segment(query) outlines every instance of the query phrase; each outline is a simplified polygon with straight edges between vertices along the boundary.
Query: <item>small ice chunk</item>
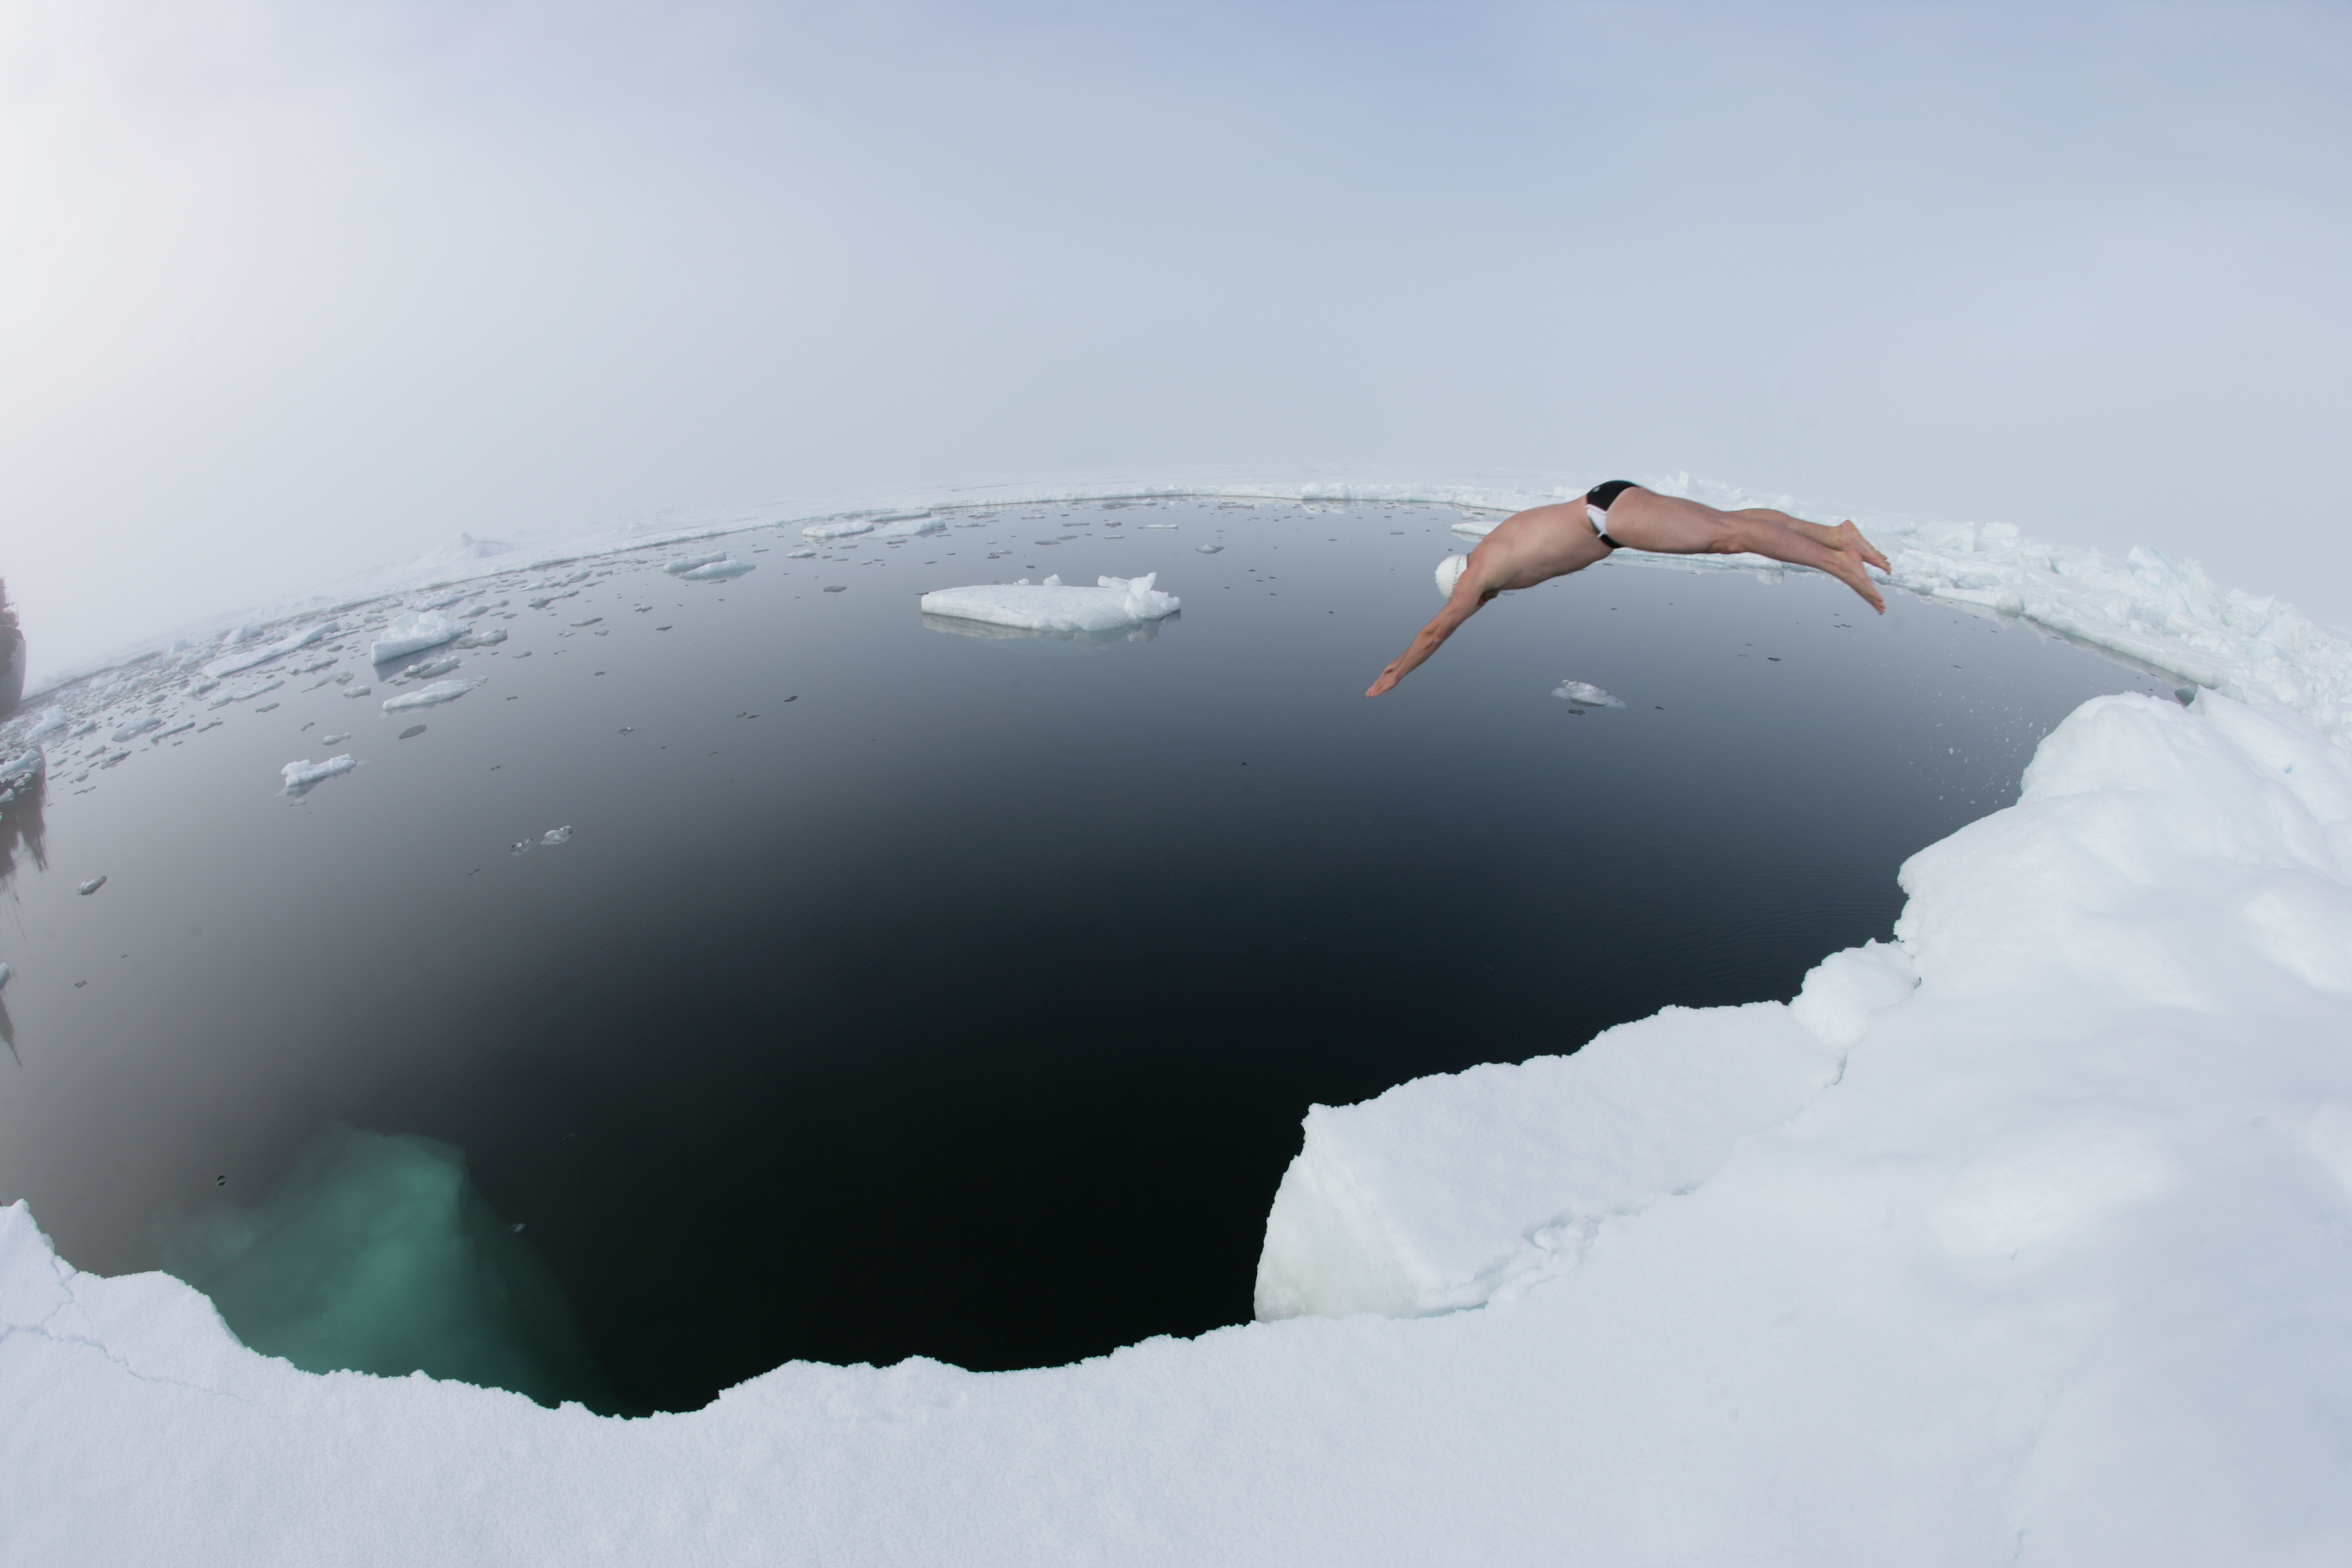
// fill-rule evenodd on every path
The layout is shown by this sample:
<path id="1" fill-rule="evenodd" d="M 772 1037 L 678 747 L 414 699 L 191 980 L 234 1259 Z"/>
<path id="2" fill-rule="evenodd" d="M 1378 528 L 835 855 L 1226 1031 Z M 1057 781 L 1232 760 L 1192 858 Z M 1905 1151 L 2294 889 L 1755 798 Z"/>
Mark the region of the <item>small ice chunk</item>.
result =
<path id="1" fill-rule="evenodd" d="M 0 764 L 0 784 L 9 784 L 34 776 L 42 771 L 45 765 L 45 753 L 36 746 Z"/>
<path id="2" fill-rule="evenodd" d="M 1176 596 L 1153 589 L 1156 573 L 1130 580 L 1101 576 L 1095 588 L 1062 585 L 1057 576 L 1037 586 L 1025 583 L 978 585 L 936 591 L 923 596 L 919 606 L 927 613 L 1044 631 L 1102 631 L 1141 625 L 1177 612 L 1182 603 Z"/>
<path id="3" fill-rule="evenodd" d="M 384 636 L 373 642 L 370 660 L 379 664 L 455 640 L 468 629 L 465 624 L 435 610 L 409 612 L 397 617 L 386 626 Z"/>
<path id="4" fill-rule="evenodd" d="M 813 558 L 818 553 L 814 547 L 805 547 L 787 553 L 787 560 L 792 560 Z"/>
<path id="5" fill-rule="evenodd" d="M 556 845 L 569 842 L 573 835 L 573 828 L 568 825 L 549 829 L 544 833 L 538 841 L 541 845 Z"/>
<path id="6" fill-rule="evenodd" d="M 872 535 L 876 539 L 905 539 L 944 531 L 947 523 L 927 514 L 876 519 Z"/>
<path id="7" fill-rule="evenodd" d="M 281 772 L 285 781 L 283 792 L 291 795 L 301 795 L 320 781 L 350 772 L 358 765 L 355 759 L 347 753 L 315 763 L 303 759 L 285 764 Z"/>
<path id="8" fill-rule="evenodd" d="M 397 679 L 427 679 L 447 674 L 458 668 L 461 661 L 454 657 L 444 656 L 413 665 L 401 671 Z"/>
<path id="9" fill-rule="evenodd" d="M 745 574 L 755 569 L 755 564 L 722 559 L 678 574 L 682 580 L 698 581 L 729 580 Z"/>
<path id="10" fill-rule="evenodd" d="M 1197 547 L 1198 553 L 1210 554 L 1219 553 L 1225 547 L 1221 545 L 1212 543 Z"/>
<path id="11" fill-rule="evenodd" d="M 216 709 L 231 703 L 250 700 L 283 686 L 285 682 L 282 678 L 272 678 L 264 682 L 230 688 L 212 697 L 208 706 Z"/>
<path id="12" fill-rule="evenodd" d="M 496 645 L 508 640 L 509 634 L 506 629 L 500 628 L 485 630 L 477 629 L 469 632 L 452 645 L 459 648 L 471 648 Z"/>
<path id="13" fill-rule="evenodd" d="M 68 739 L 78 739 L 94 731 L 100 727 L 95 719 L 84 721 L 68 731 Z"/>
<path id="14" fill-rule="evenodd" d="M 70 722 L 68 714 L 62 707 L 53 706 L 43 710 L 40 721 L 22 737 L 28 742 L 38 741 L 46 736 L 67 728 Z"/>
<path id="15" fill-rule="evenodd" d="M 801 530 L 805 538 L 814 541 L 824 541 L 858 535 L 872 531 L 875 525 L 873 519 L 855 519 L 809 525 Z"/>
<path id="16" fill-rule="evenodd" d="M 103 874 L 95 877 L 85 881 L 80 884 L 77 890 L 80 895 L 87 896 L 93 894 L 106 883 L 108 876 Z"/>
<path id="17" fill-rule="evenodd" d="M 1165 523 L 1148 523 L 1141 526 L 1146 530 L 1157 530 L 1173 531 L 1178 529 L 1180 525 Z"/>
<path id="18" fill-rule="evenodd" d="M 252 648 L 213 661 L 203 668 L 208 678 L 218 678 L 278 658 L 340 631 L 339 621 L 330 620 L 293 633 L 259 648 Z"/>
<path id="19" fill-rule="evenodd" d="M 381 706 L 385 713 L 405 710 L 428 707 L 456 700 L 484 683 L 480 678 L 439 681 L 416 691 L 386 699 Z"/>
<path id="20" fill-rule="evenodd" d="M 341 694 L 345 698 L 356 698 L 369 696 L 372 692 L 371 686 L 361 686 L 346 691 Z"/>
<path id="21" fill-rule="evenodd" d="M 156 743 L 173 736 L 193 729 L 197 722 L 192 717 L 173 726 L 160 730 L 154 738 Z"/>
<path id="22" fill-rule="evenodd" d="M 701 566 L 727 560 L 728 551 L 719 550 L 679 557 L 672 560 L 664 564 L 663 570 L 670 575 L 684 575 Z"/>
<path id="23" fill-rule="evenodd" d="M 1554 696 L 1580 706 L 1595 707 L 1625 708 L 1627 704 L 1596 686 L 1569 678 L 1552 693 Z"/>

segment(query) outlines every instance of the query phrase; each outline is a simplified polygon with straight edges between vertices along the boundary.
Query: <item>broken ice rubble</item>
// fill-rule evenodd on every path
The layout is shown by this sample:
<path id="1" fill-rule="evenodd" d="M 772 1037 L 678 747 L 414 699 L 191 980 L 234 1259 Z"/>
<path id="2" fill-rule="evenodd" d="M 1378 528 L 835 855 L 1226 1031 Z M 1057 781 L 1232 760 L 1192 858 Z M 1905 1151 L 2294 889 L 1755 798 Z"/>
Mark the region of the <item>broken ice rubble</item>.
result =
<path id="1" fill-rule="evenodd" d="M 204 665 L 204 674 L 208 678 L 216 679 L 270 661 L 318 642 L 340 630 L 339 621 L 330 620 L 295 632 L 264 646 L 226 655 Z"/>
<path id="2" fill-rule="evenodd" d="M 381 663 L 455 640 L 470 629 L 461 620 L 453 619 L 437 610 L 408 612 L 394 618 L 384 629 L 384 634 L 373 643 L 370 655 L 372 662 Z"/>
<path id="3" fill-rule="evenodd" d="M 1094 588 L 1064 585 L 1056 576 L 1037 586 L 1028 583 L 974 585 L 936 591 L 923 596 L 919 604 L 923 612 L 1042 631 L 1104 631 L 1141 625 L 1175 612 L 1182 604 L 1177 596 L 1154 589 L 1155 573 L 1130 580 L 1102 576 Z"/>
<path id="4" fill-rule="evenodd" d="M 433 706 L 455 700 L 484 683 L 479 678 L 438 681 L 420 690 L 386 699 L 382 705 L 383 710 L 388 712 Z"/>
<path id="5" fill-rule="evenodd" d="M 283 766 L 284 792 L 290 795 L 301 795 L 318 782 L 350 772 L 358 765 L 355 759 L 347 753 L 315 763 L 303 759 Z"/>

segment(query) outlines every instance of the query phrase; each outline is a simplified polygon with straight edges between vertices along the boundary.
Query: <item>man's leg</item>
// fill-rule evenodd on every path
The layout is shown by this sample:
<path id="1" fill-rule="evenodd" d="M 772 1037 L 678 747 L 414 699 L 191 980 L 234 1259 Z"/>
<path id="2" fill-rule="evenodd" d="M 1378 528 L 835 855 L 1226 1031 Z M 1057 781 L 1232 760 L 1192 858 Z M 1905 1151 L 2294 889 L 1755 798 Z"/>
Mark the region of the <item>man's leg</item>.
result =
<path id="1" fill-rule="evenodd" d="M 1891 572 L 1890 564 L 1850 520 L 1832 527 L 1809 522 L 1772 509 L 1751 508 L 1729 513 L 1732 516 L 1777 521 L 1820 543 L 1858 555 L 1864 562 L 1884 571 Z"/>
<path id="2" fill-rule="evenodd" d="M 1838 578 L 1883 614 L 1884 601 L 1863 568 L 1864 554 L 1818 538 L 1820 532 L 1842 540 L 1843 531 L 1799 524 L 1799 520 L 1762 508 L 1731 514 L 1690 500 L 1630 488 L 1608 511 L 1610 537 L 1633 547 L 1663 553 L 1756 553 L 1773 560 L 1812 567 Z"/>

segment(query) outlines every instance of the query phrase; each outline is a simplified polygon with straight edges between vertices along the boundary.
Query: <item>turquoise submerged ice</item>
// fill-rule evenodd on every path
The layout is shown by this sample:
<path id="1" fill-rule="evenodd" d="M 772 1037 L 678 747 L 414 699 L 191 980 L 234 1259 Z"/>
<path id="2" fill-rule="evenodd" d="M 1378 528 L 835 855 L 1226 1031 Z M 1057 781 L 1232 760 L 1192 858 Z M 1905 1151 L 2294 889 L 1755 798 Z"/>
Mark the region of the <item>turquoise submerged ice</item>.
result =
<path id="1" fill-rule="evenodd" d="M 1790 1002 L 1658 1012 L 1565 1054 L 1413 1081 L 1358 1105 L 1315 1108 L 1269 1207 L 1251 1323 L 1184 1341 L 1152 1340 L 1078 1365 L 981 1376 L 933 1364 L 776 1367 L 693 1414 L 620 1422 L 453 1381 L 312 1375 L 242 1347 L 204 1297 L 162 1274 L 94 1278 L 59 1260 L 22 1204 L 0 1221 L 0 1560 L 893 1561 L 2162 1564 L 2352 1561 L 2352 648 L 2280 604 L 2213 587 L 2193 566 L 2039 545 L 2001 525 L 1878 525 L 1899 587 L 2051 625 L 2206 687 L 2191 704 L 2112 696 L 2086 703 L 2041 744 L 2017 802 L 1912 858 L 1895 939 L 1827 956 Z M 74 698 L 75 722 L 130 720 L 161 673 Z M 840 1282 L 841 1290 L 939 1290 L 913 1236 L 902 1279 Z M 972 591 L 966 607 L 1018 616 L 1017 584 Z M 1551 498 L 1436 493 L 1494 511 Z M 449 1198 L 426 1235 L 469 1233 Z M 1113 1244 L 1153 1247 L 1148 1215 Z"/>
<path id="2" fill-rule="evenodd" d="M 602 1405 L 607 1394 L 559 1284 L 525 1241 L 473 1191 L 459 1151 L 431 1140 L 337 1126 L 317 1139 L 260 1205 L 222 1205 L 173 1226 L 165 1239 L 164 1269 L 206 1293 L 232 1331 L 249 1348 L 311 1372 L 349 1369 L 400 1377 L 413 1371 L 525 1394 L 547 1405 L 568 1397 Z"/>

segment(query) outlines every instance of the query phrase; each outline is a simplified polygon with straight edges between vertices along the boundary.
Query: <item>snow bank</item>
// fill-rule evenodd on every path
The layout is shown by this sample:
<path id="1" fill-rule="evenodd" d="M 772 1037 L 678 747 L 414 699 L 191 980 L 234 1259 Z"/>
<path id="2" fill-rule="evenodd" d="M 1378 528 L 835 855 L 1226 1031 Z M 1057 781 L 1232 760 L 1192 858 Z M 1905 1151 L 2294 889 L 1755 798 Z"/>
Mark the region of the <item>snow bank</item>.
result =
<path id="1" fill-rule="evenodd" d="M 2087 703 L 2041 747 L 2017 803 L 1912 858 L 1897 940 L 1831 956 L 1789 1004 L 1666 1013 L 1606 1033 L 1576 1055 L 1416 1081 L 1354 1108 L 1316 1108 L 1269 1215 L 1258 1304 L 1272 1320 L 1044 1371 L 976 1376 L 919 1360 L 887 1369 L 790 1364 L 750 1380 L 696 1415 L 625 1422 L 432 1379 L 307 1374 L 238 1347 L 206 1299 L 161 1274 L 100 1280 L 60 1263 L 20 1203 L 0 1217 L 0 1558 L 23 1561 L 804 1560 L 1148 1563 L 1345 1561 L 2189 1564 L 2344 1561 L 2352 1547 L 2352 764 L 2311 723 L 2206 694 L 2190 709 L 2129 695 Z"/>
<path id="2" fill-rule="evenodd" d="M 1040 631 L 1100 632 L 1137 626 L 1173 613 L 1182 606 L 1178 597 L 1154 589 L 1155 573 L 1134 579 L 1100 577 L 1096 588 L 1063 585 L 1057 576 L 1037 586 L 1027 583 L 980 585 L 935 591 L 923 596 L 919 605 L 924 613 Z"/>
<path id="3" fill-rule="evenodd" d="M 436 610 L 412 611 L 395 617 L 385 628 L 383 635 L 373 643 L 370 653 L 371 662 L 381 663 L 453 641 L 470 629 L 462 619 L 454 619 Z"/>

